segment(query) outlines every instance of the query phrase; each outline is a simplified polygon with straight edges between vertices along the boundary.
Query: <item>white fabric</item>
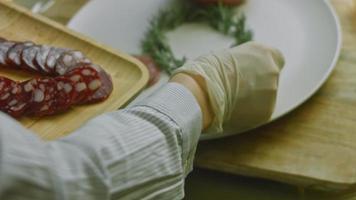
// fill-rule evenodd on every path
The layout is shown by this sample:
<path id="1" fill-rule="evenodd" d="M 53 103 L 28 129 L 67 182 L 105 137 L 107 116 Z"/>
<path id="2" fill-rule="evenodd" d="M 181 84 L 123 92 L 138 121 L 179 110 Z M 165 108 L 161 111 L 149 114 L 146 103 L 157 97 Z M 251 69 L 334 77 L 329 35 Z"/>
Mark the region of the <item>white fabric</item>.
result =
<path id="1" fill-rule="evenodd" d="M 179 84 L 169 83 L 154 95 L 135 106 L 127 109 L 102 115 L 90 121 L 81 128 L 65 138 L 55 141 L 46 143 L 24 128 L 18 123 L 0 112 L 0 199 L 9 200 L 25 199 L 48 200 L 52 199 L 63 200 L 81 199 L 86 200 L 125 199 L 131 200 L 140 199 L 165 199 L 169 200 L 182 199 L 184 195 L 184 178 L 190 172 L 197 142 L 202 128 L 202 118 L 199 106 L 191 92 Z"/>
<path id="2" fill-rule="evenodd" d="M 238 132 L 255 127 L 269 120 L 275 106 L 279 75 L 284 65 L 284 59 L 281 53 L 277 50 L 255 42 L 250 42 L 240 46 L 203 56 L 193 61 L 188 62 L 182 67 L 175 71 L 174 74 L 181 73 L 185 73 L 202 77 L 205 83 L 214 114 L 214 119 L 212 124 L 206 132 L 209 133 Z"/>

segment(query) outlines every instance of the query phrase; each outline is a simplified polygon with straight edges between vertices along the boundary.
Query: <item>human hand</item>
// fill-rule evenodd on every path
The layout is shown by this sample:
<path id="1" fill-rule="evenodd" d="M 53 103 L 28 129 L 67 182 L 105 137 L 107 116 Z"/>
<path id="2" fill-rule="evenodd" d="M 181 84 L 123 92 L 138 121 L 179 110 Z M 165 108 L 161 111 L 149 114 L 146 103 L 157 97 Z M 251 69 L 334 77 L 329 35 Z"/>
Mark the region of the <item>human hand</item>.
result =
<path id="1" fill-rule="evenodd" d="M 278 86 L 279 75 L 284 65 L 284 59 L 282 54 L 277 50 L 255 42 L 250 42 L 240 46 L 200 57 L 194 61 L 190 61 L 173 73 L 176 74 L 183 73 L 189 75 L 195 79 L 207 93 L 213 115 L 213 119 L 211 124 L 205 132 L 209 133 L 238 132 L 259 126 L 269 120 L 274 110 Z"/>

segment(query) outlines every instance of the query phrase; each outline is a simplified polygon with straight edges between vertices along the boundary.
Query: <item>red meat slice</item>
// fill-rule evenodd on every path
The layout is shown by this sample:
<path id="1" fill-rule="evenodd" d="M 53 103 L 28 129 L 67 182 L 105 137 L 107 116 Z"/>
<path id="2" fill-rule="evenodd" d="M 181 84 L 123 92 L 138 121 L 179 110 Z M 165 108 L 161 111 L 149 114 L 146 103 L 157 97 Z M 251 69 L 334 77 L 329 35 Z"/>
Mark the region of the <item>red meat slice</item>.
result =
<path id="1" fill-rule="evenodd" d="M 42 116 L 54 114 L 54 109 L 51 109 L 54 104 L 55 104 L 55 100 L 57 91 L 56 87 L 58 87 L 54 78 L 36 78 L 38 79 L 33 79 L 33 84 L 32 84 L 34 88 L 32 93 L 30 107 L 28 110 L 27 114 L 40 117 Z"/>
<path id="2" fill-rule="evenodd" d="M 5 42 L 0 42 L 0 66 L 4 66 L 3 67 L 7 66 L 7 62 L 6 64 L 7 58 L 7 54 L 9 50 L 10 49 L 16 44 L 13 42 L 7 41 L 3 41 Z"/>
<path id="3" fill-rule="evenodd" d="M 0 109 L 8 105 L 8 102 L 11 101 L 11 93 L 12 89 L 16 86 L 17 83 L 14 81 L 4 77 L 0 77 Z"/>
<path id="4" fill-rule="evenodd" d="M 41 70 L 35 61 L 35 59 L 40 49 L 37 45 L 34 45 L 27 47 L 24 49 L 23 49 L 21 57 L 21 68 L 27 71 L 37 72 L 42 73 L 44 73 L 45 72 Z"/>
<path id="5" fill-rule="evenodd" d="M 6 61 L 7 65 L 15 69 L 19 69 L 21 66 L 21 59 L 22 51 L 27 47 L 34 45 L 32 42 L 20 42 L 22 43 L 17 43 L 17 44 L 11 47 L 11 49 L 9 49 L 7 53 L 7 57 Z"/>
<path id="6" fill-rule="evenodd" d="M 153 85 L 159 81 L 160 75 L 160 71 L 157 65 L 153 59 L 150 56 L 146 55 L 143 55 L 139 56 L 134 56 L 143 63 L 147 68 L 149 72 L 149 80 L 147 84 L 148 88 L 149 87 Z"/>
<path id="7" fill-rule="evenodd" d="M 96 91 L 87 98 L 86 103 L 94 103 L 102 101 L 108 98 L 112 92 L 113 90 L 113 85 L 112 80 L 110 75 L 103 70 L 100 66 L 93 64 L 86 65 L 96 70 L 98 74 L 98 79 L 94 80 L 92 80 L 92 82 L 88 84 L 92 91 L 93 90 L 97 89 Z"/>

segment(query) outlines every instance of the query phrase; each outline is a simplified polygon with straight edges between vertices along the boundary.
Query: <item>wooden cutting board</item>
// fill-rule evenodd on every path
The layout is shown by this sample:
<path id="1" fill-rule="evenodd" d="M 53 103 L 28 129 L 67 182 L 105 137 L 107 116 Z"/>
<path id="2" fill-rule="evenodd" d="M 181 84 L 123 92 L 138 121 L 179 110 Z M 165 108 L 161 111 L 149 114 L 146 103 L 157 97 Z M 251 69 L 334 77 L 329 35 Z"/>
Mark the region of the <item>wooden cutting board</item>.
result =
<path id="1" fill-rule="evenodd" d="M 105 101 L 101 103 L 89 105 L 77 106 L 65 113 L 51 117 L 37 118 L 22 118 L 20 121 L 23 125 L 30 129 L 43 138 L 47 140 L 55 139 L 62 136 L 66 135 L 79 127 L 89 119 L 94 117 L 102 113 L 116 110 L 124 105 L 142 89 L 144 88 L 148 80 L 148 71 L 143 65 L 135 59 L 127 55 L 100 44 L 84 36 L 69 30 L 63 26 L 40 16 L 34 15 L 28 11 L 9 2 L 0 0 L 0 36 L 11 40 L 20 41 L 29 40 L 41 44 L 48 44 L 52 46 L 65 47 L 82 51 L 89 58 L 95 63 L 100 65 L 112 76 L 114 89 L 110 97 Z M 0 75 L 8 76 L 14 79 L 21 80 L 27 79 L 32 76 L 27 73 L 21 73 L 18 71 L 12 71 L 0 69 Z"/>
<path id="2" fill-rule="evenodd" d="M 199 146 L 196 157 L 196 166 L 235 174 L 265 178 L 302 186 L 308 188 L 313 188 L 337 191 L 354 190 L 356 186 L 356 4 L 354 10 L 353 5 L 356 1 L 350 0 L 332 0 L 342 23 L 344 41 L 341 56 L 336 68 L 327 82 L 308 102 L 290 114 L 271 124 L 245 134 L 214 141 L 202 142 Z"/>

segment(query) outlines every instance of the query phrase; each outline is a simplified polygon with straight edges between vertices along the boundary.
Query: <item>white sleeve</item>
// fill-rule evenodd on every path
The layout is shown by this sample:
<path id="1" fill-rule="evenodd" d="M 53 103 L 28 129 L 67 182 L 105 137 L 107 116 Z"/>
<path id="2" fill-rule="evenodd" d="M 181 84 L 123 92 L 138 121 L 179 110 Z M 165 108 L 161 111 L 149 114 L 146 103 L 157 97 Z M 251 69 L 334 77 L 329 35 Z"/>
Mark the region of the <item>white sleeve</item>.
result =
<path id="1" fill-rule="evenodd" d="M 147 99 L 130 108 L 102 115 L 91 120 L 78 130 L 66 137 L 56 141 L 46 143 L 8 117 L 0 113 L 0 199 L 56 199 L 60 200 L 73 199 L 131 199 L 182 199 L 184 195 L 184 178 L 191 170 L 196 147 L 202 127 L 202 118 L 200 108 L 191 92 L 179 84 L 169 83 L 159 91 Z"/>

